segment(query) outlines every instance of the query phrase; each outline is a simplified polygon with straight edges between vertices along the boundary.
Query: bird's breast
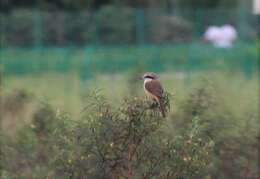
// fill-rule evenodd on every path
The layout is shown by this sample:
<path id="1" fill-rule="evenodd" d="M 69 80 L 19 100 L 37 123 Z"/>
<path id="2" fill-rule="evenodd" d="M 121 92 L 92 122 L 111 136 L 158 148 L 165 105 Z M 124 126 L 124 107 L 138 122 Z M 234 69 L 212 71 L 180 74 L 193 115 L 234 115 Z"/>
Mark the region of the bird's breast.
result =
<path id="1" fill-rule="evenodd" d="M 157 102 L 158 98 L 157 97 L 146 89 L 145 84 L 150 81 L 152 80 L 146 80 L 145 82 L 144 80 L 144 84 L 143 87 L 146 95 L 151 98 L 156 100 Z"/>

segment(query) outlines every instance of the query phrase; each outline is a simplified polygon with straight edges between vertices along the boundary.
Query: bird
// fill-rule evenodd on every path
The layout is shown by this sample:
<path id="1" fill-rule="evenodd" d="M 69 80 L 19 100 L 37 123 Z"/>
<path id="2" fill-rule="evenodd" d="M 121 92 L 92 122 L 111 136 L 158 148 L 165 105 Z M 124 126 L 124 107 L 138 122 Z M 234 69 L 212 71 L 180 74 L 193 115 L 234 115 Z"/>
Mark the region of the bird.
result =
<path id="1" fill-rule="evenodd" d="M 162 117 L 166 117 L 165 111 L 165 107 L 163 102 L 163 98 L 165 94 L 164 91 L 164 90 L 159 80 L 157 79 L 159 78 L 158 75 L 152 72 L 146 72 L 142 77 L 142 78 L 144 82 L 143 84 L 144 90 L 147 96 L 151 98 L 156 101 L 159 105 L 161 114 L 162 114 Z"/>

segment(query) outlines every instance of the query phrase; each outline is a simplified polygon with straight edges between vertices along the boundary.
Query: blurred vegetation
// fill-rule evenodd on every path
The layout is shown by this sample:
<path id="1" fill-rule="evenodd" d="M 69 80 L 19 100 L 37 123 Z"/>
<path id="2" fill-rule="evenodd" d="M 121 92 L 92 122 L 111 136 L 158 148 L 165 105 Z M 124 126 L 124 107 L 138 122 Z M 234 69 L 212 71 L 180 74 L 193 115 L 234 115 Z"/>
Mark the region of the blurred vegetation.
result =
<path id="1" fill-rule="evenodd" d="M 210 25 L 217 25 L 232 24 L 238 32 L 239 40 L 254 43 L 257 37 L 257 20 L 250 10 L 244 9 L 214 9 L 202 9 L 194 10 L 190 8 L 182 9 L 173 13 L 162 9 L 136 9 L 129 7 L 122 7 L 107 5 L 97 10 L 84 10 L 73 12 L 69 12 L 64 10 L 56 11 L 51 11 L 32 9 L 18 9 L 14 10 L 9 13 L 0 13 L 1 24 L 0 28 L 1 42 L 1 47 L 24 47 L 28 48 L 33 47 L 39 48 L 46 47 L 82 46 L 84 47 L 88 46 L 121 45 L 121 44 L 128 45 L 163 44 L 173 43 L 192 42 L 202 38 L 205 31 Z"/>
<path id="2" fill-rule="evenodd" d="M 242 1 L 238 0 L 217 0 L 211 1 L 203 0 L 199 0 L 195 2 L 191 0 L 163 0 L 159 1 L 149 0 L 136 1 L 126 0 L 121 1 L 115 0 L 104 0 L 100 1 L 90 0 L 83 1 L 79 0 L 54 0 L 56 1 L 44 0 L 38 1 L 36 2 L 32 0 L 6 0 L 4 1 L 3 2 L 3 8 L 0 9 L 2 10 L 6 9 L 5 10 L 18 7 L 34 7 L 36 6 L 47 9 L 55 9 L 53 8 L 59 9 L 74 10 L 78 10 L 84 8 L 99 8 L 105 5 L 110 4 L 116 6 L 121 5 L 121 6 L 144 7 L 155 7 L 172 8 L 176 6 L 179 7 L 185 7 L 206 8 L 210 8 L 225 7 L 229 8 L 231 7 L 235 7 Z"/>
<path id="3" fill-rule="evenodd" d="M 118 178 L 122 177 L 143 178 L 194 178 L 215 179 L 243 178 L 257 179 L 259 175 L 257 160 L 259 141 L 259 126 L 257 92 L 256 76 L 250 79 L 244 78 L 240 73 L 214 75 L 209 73 L 193 74 L 191 83 L 187 84 L 184 77 L 179 74 L 162 74 L 161 79 L 167 91 L 173 94 L 168 98 L 171 106 L 166 119 L 161 118 L 158 107 L 143 97 L 142 82 L 136 82 L 140 89 L 127 89 L 135 82 L 134 78 L 142 70 L 137 70 L 131 76 L 113 75 L 95 76 L 96 80 L 82 81 L 76 76 L 58 77 L 62 74 L 45 75 L 32 77 L 8 77 L 3 80 L 3 105 L 10 103 L 9 99 L 13 99 L 19 96 L 28 96 L 30 100 L 23 100 L 18 105 L 24 106 L 18 114 L 10 116 L 7 110 L 1 112 L 1 123 L 4 124 L 8 121 L 16 121 L 15 125 L 11 125 L 7 128 L 1 124 L 1 178 L 86 178 Z M 103 87 L 103 90 L 91 93 L 92 89 Z M 127 96 L 129 90 L 134 97 Z M 49 82 L 44 88 L 44 82 Z M 17 88 L 24 89 L 12 91 Z M 57 103 L 58 99 L 62 103 Z"/>
<path id="4" fill-rule="evenodd" d="M 216 8 L 220 7 L 231 8 L 237 7 L 241 1 L 237 0 L 217 0 L 211 1 L 203 0 L 199 0 L 195 2 L 191 0 L 180 0 L 179 2 L 178 0 L 179 6 L 184 7 L 202 8 Z"/>

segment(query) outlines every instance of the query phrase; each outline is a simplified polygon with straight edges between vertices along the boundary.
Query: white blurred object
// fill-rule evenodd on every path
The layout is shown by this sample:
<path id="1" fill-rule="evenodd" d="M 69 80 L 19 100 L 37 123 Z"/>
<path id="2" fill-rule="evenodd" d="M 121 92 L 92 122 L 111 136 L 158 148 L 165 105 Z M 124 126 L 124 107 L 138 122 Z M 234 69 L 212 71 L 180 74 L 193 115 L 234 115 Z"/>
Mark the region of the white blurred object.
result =
<path id="1" fill-rule="evenodd" d="M 259 16 L 260 12 L 260 0 L 254 0 L 253 7 L 253 12 L 254 14 L 258 14 Z"/>
<path id="2" fill-rule="evenodd" d="M 204 39 L 207 41 L 211 42 L 215 47 L 224 48 L 228 48 L 232 47 L 234 41 L 236 40 L 237 36 L 237 32 L 235 28 L 233 26 L 229 25 L 225 25 L 220 27 L 214 26 L 210 26 L 206 31 L 204 35 Z"/>

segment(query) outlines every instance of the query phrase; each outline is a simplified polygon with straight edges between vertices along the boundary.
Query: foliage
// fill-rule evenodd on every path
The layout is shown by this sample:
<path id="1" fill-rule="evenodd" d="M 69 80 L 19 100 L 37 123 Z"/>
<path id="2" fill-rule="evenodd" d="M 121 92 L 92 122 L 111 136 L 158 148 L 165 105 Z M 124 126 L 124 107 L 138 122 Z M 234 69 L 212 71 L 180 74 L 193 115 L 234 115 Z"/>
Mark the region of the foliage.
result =
<path id="1" fill-rule="evenodd" d="M 219 7 L 232 8 L 237 7 L 237 6 L 239 2 L 238 0 L 227 0 L 229 1 L 223 0 L 217 0 L 213 1 L 201 0 L 196 1 L 196 3 L 195 3 L 191 0 L 179 0 L 178 2 L 179 6 L 193 8 L 215 8 Z"/>
<path id="2" fill-rule="evenodd" d="M 153 19 L 154 19 L 155 23 L 154 22 L 151 26 L 152 35 L 150 35 L 150 40 L 151 38 L 152 42 L 160 43 L 164 42 L 168 43 L 173 42 L 189 42 L 192 40 L 193 36 L 193 28 L 194 26 L 189 21 L 177 16 L 167 15 L 156 17 L 149 17 Z"/>
<path id="3" fill-rule="evenodd" d="M 212 161 L 214 168 L 211 168 L 211 172 L 212 178 L 219 177 L 224 179 L 233 178 L 250 178 L 255 179 L 258 177 L 258 173 L 257 161 L 253 159 L 258 157 L 257 147 L 259 147 L 259 135 L 257 131 L 260 129 L 259 125 L 252 127 L 252 123 L 256 125 L 257 123 L 257 111 L 255 111 L 254 107 L 247 111 L 246 115 L 237 117 L 222 106 L 216 98 L 222 98 L 221 96 L 217 96 L 217 87 L 204 80 L 204 85 L 194 90 L 186 102 L 182 104 L 183 113 L 178 113 L 174 117 L 178 119 L 175 124 L 175 130 L 179 130 L 182 131 L 189 122 L 193 120 L 202 127 L 204 135 L 209 137 L 215 142 L 214 153 L 214 158 Z M 238 118 L 242 118 L 240 120 L 244 120 L 246 124 L 243 124 Z"/>
<path id="4" fill-rule="evenodd" d="M 34 39 L 33 33 L 34 35 L 34 25 L 33 20 L 34 22 L 34 16 L 33 11 L 24 10 L 22 9 L 23 10 L 18 10 L 9 14 L 1 14 L 1 24 L 2 28 L 1 35 L 2 33 L 1 40 L 1 45 L 5 46 L 3 45 L 10 43 L 10 44 L 19 46 L 20 45 L 28 45 L 32 43 Z M 10 22 L 8 23 L 3 23 L 5 22 Z"/>
<path id="5" fill-rule="evenodd" d="M 4 115 L 4 113 L 8 113 L 13 114 L 13 115 L 18 114 L 23 111 L 24 108 L 26 104 L 27 103 L 31 100 L 31 96 L 24 90 L 15 90 L 9 95 L 4 97 L 1 102 L 0 106 L 1 106 L 2 115 Z"/>
<path id="6" fill-rule="evenodd" d="M 98 11 L 96 15 L 97 31 L 97 43 L 101 42 L 102 43 L 106 44 L 113 43 L 130 43 L 134 41 L 134 38 L 133 40 L 135 30 L 134 27 L 135 21 L 134 14 L 134 10 L 130 8 L 125 8 L 113 6 L 104 6 Z"/>
<path id="7" fill-rule="evenodd" d="M 120 44 L 129 45 L 136 44 L 140 45 L 145 43 L 152 44 L 160 42 L 166 44 L 175 42 L 191 41 L 193 38 L 200 39 L 209 25 L 219 25 L 230 24 L 234 25 L 241 39 L 248 41 L 254 41 L 257 35 L 257 30 L 255 27 L 257 24 L 257 17 L 253 15 L 250 10 L 241 10 L 238 15 L 238 9 L 203 9 L 195 10 L 191 8 L 181 9 L 172 14 L 164 9 L 140 9 L 124 6 L 119 6 L 107 5 L 95 10 L 88 9 L 84 9 L 77 11 L 54 10 L 50 11 L 41 9 L 16 9 L 8 13 L 4 13 L 0 12 L 1 26 L 1 46 L 6 47 L 40 47 L 59 46 L 59 47 L 76 45 L 77 46 L 102 45 L 113 44 L 122 45 Z"/>
<path id="8" fill-rule="evenodd" d="M 118 1 L 101 1 L 96 2 L 93 0 L 89 0 L 85 1 L 77 0 L 72 1 L 70 0 L 58 0 L 54 1 L 45 0 L 38 2 L 37 5 L 42 8 L 51 9 L 55 8 L 59 9 L 74 10 L 79 10 L 83 8 L 95 8 L 104 6 L 105 4 L 109 4 L 115 6 L 120 5 L 124 5 L 140 7 L 164 7 L 169 8 L 170 5 L 177 5 L 181 7 L 193 7 L 206 8 L 204 7 L 211 8 L 215 8 L 220 6 L 223 7 L 236 7 L 238 0 L 228 0 L 230 1 L 220 0 L 211 1 L 201 0 L 195 2 L 197 3 L 193 3 L 193 1 L 189 0 L 179 0 L 175 1 L 171 0 L 170 1 L 164 0 L 157 2 L 155 2 L 151 0 L 135 1 L 133 2 L 128 0 Z M 12 0 L 10 1 L 4 1 L 3 5 L 5 8 L 16 7 L 31 7 L 35 6 L 35 2 L 31 0 L 23 1 Z M 3 9 L 0 10 L 4 10 L 4 7 Z"/>
<path id="9" fill-rule="evenodd" d="M 33 119 L 32 124 L 23 128 L 16 142 L 4 143 L 3 153 L 2 157 L 5 164 L 2 169 L 5 175 L 15 178 L 26 178 L 36 176 L 40 177 L 69 178 L 119 178 L 123 177 L 146 178 L 159 178 L 186 177 L 193 178 L 197 176 L 205 176 L 211 159 L 211 154 L 213 141 L 208 138 L 202 139 L 200 135 L 200 127 L 193 121 L 184 133 L 177 135 L 173 135 L 166 132 L 167 122 L 161 115 L 158 109 L 158 105 L 154 103 L 141 98 L 126 99 L 119 109 L 114 109 L 106 103 L 105 99 L 101 96 L 94 96 L 92 95 L 88 97 L 88 104 L 82 115 L 82 119 L 78 120 L 72 120 L 69 116 L 64 113 L 55 113 L 49 105 L 44 105 L 35 112 Z M 22 162 L 29 163 L 23 166 Z M 165 100 L 167 106 L 168 97 Z M 14 164 L 16 160 L 21 162 Z"/>
<path id="10" fill-rule="evenodd" d="M 81 45 L 101 43 L 105 44 L 110 43 L 132 43 L 135 39 L 135 30 L 134 26 L 135 22 L 135 10 L 130 8 L 117 7 L 113 6 L 105 6 L 98 10 L 99 11 L 84 10 L 76 12 L 56 11 L 47 11 L 39 10 L 39 11 L 28 9 L 18 9 L 9 13 L 0 13 L 1 23 L 1 45 L 6 47 L 11 46 L 29 47 L 34 45 L 39 46 L 43 45 L 48 46 Z"/>

